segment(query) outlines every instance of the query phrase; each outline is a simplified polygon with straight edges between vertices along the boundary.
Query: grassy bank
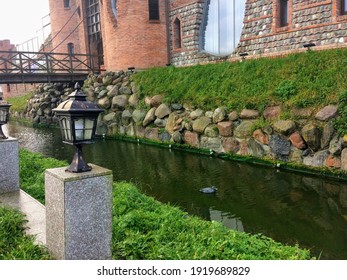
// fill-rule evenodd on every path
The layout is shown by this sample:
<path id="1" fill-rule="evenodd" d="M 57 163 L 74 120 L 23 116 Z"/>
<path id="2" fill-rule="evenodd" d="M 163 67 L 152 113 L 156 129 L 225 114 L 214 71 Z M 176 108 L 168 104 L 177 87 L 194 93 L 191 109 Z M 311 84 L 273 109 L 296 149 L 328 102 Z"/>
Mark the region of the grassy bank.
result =
<path id="1" fill-rule="evenodd" d="M 36 245 L 33 243 L 34 239 L 33 236 L 27 236 L 24 231 L 26 221 L 22 214 L 15 210 L 7 208 L 0 207 L 0 260 L 36 260 L 49 259 L 50 257 L 46 249 L 42 246 Z"/>
<path id="2" fill-rule="evenodd" d="M 324 105 L 338 102 L 338 94 L 346 90 L 345 78 L 347 74 L 347 49 L 340 49 L 316 52 L 312 51 L 289 55 L 282 58 L 263 58 L 255 60 L 247 60 L 243 62 L 212 64 L 181 68 L 170 67 L 164 68 L 155 68 L 141 72 L 133 77 L 143 95 L 163 94 L 166 100 L 171 102 L 186 103 L 205 109 L 213 109 L 219 106 L 226 106 L 230 109 L 235 109 L 239 111 L 245 108 L 262 110 L 266 107 L 272 105 L 282 105 L 290 114 L 290 108 L 320 107 Z"/>
<path id="3" fill-rule="evenodd" d="M 33 93 L 28 93 L 28 94 L 21 96 L 9 98 L 6 100 L 12 105 L 10 109 L 14 112 L 24 113 L 24 110 L 27 104 L 27 102 L 33 95 Z"/>
<path id="4" fill-rule="evenodd" d="M 230 230 L 217 222 L 210 222 L 191 216 L 177 208 L 157 202 L 153 198 L 143 195 L 134 185 L 124 182 L 114 183 L 113 200 L 113 259 L 120 259 L 306 259 L 310 258 L 309 252 L 292 246 L 285 246 L 261 235 L 250 235 Z M 44 201 L 44 189 L 43 176 L 45 168 L 66 165 L 63 162 L 45 158 L 36 154 L 20 150 L 20 161 L 21 183 L 23 189 L 33 196 Z M 31 183 L 35 183 L 35 188 L 30 187 Z"/>

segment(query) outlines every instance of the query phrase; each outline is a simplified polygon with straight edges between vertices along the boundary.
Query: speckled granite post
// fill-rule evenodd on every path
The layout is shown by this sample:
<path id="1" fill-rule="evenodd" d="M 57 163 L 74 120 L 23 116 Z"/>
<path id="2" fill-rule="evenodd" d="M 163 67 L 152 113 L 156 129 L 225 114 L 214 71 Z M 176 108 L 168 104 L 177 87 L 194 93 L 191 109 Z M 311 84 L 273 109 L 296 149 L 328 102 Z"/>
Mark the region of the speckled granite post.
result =
<path id="1" fill-rule="evenodd" d="M 9 138 L 7 139 L 1 139 L 0 142 L 0 193 L 6 193 L 15 191 L 19 191 L 19 165 L 18 144 L 18 140 L 14 138 Z"/>
<path id="2" fill-rule="evenodd" d="M 46 170 L 45 177 L 46 223 L 46 232 L 47 246 L 53 257 L 57 259 L 74 260 L 102 260 L 111 259 L 112 216 L 112 171 L 95 165 L 90 165 L 94 168 L 90 172 L 78 173 L 70 173 L 65 171 L 66 167 Z"/>

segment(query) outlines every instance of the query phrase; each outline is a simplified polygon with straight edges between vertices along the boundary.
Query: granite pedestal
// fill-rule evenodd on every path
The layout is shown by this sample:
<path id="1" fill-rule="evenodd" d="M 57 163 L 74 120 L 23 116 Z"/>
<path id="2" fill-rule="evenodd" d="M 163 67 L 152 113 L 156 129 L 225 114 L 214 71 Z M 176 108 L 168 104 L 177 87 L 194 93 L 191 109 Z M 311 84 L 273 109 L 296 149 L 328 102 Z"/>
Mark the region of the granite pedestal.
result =
<path id="1" fill-rule="evenodd" d="M 6 139 L 1 139 L 0 142 L 0 193 L 6 193 L 15 191 L 19 191 L 19 169 L 18 140 L 14 138 L 10 138 Z"/>
<path id="2" fill-rule="evenodd" d="M 47 246 L 50 252 L 55 259 L 75 260 L 104 260 L 111 259 L 112 219 L 112 171 L 92 164 L 92 170 L 88 172 L 78 173 L 65 172 L 65 168 L 46 169 L 45 178 L 46 216 L 46 240 Z"/>

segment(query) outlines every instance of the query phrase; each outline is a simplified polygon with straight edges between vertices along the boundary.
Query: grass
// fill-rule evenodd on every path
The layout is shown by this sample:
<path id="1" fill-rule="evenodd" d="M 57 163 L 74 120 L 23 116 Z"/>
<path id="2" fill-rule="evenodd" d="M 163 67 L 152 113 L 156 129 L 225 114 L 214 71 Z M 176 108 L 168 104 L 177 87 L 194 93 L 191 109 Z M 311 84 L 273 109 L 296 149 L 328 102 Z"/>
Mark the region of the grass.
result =
<path id="1" fill-rule="evenodd" d="M 9 208 L 0 207 L 0 260 L 42 260 L 51 259 L 47 251 L 43 246 L 33 244 L 34 238 L 35 237 L 26 235 L 24 231 L 26 221 L 23 215 L 17 211 Z"/>
<path id="2" fill-rule="evenodd" d="M 8 98 L 7 101 L 12 105 L 10 109 L 13 113 L 14 112 L 24 113 L 25 108 L 27 104 L 27 102 L 33 95 L 33 93 L 27 93 L 29 94 L 24 94 L 26 95 L 16 97 Z"/>
<path id="3" fill-rule="evenodd" d="M 221 223 L 205 221 L 197 217 L 191 216 L 175 207 L 163 204 L 141 193 L 134 185 L 124 182 L 113 183 L 113 259 L 175 259 L 295 259 L 310 259 L 309 251 L 300 249 L 296 246 L 286 246 L 260 235 L 251 235 L 227 229 Z M 44 187 L 43 176 L 45 168 L 63 166 L 63 162 L 41 156 L 21 149 L 20 156 L 21 187 L 27 192 L 34 197 L 44 202 Z M 36 184 L 34 188 L 28 186 L 32 183 Z"/>
<path id="4" fill-rule="evenodd" d="M 229 110 L 234 109 L 239 111 L 245 108 L 263 111 L 267 106 L 280 105 L 289 111 L 294 107 L 301 108 L 310 107 L 317 108 L 327 104 L 338 104 L 338 94 L 345 90 L 347 85 L 345 79 L 347 72 L 347 49 L 338 49 L 316 52 L 311 51 L 297 54 L 292 54 L 282 58 L 262 58 L 255 60 L 247 60 L 243 62 L 228 62 L 216 64 L 198 65 L 190 67 L 178 68 L 172 66 L 164 68 L 155 68 L 137 73 L 133 78 L 140 89 L 142 96 L 162 94 L 167 102 L 187 103 L 206 110 L 216 108 L 220 106 L 227 106 Z"/>

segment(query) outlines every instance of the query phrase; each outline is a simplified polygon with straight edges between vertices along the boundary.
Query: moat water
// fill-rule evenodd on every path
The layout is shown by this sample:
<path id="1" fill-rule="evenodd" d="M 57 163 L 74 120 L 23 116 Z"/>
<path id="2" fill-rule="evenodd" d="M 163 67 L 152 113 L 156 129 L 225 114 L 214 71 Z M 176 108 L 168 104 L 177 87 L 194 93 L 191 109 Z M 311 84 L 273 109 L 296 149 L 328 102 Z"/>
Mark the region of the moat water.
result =
<path id="1" fill-rule="evenodd" d="M 154 197 L 162 202 L 177 206 L 192 215 L 196 215 L 208 220 L 220 221 L 229 228 L 254 234 L 261 233 L 285 244 L 296 245 L 310 249 L 313 256 L 323 259 L 347 259 L 347 209 L 341 206 L 345 205 L 347 182 L 340 182 L 329 179 L 281 171 L 274 169 L 173 150 L 165 149 L 147 145 L 113 140 L 97 140 L 95 144 L 84 146 L 84 157 L 87 161 L 113 170 L 115 181 L 125 180 L 133 182 L 146 194 Z M 8 126 L 9 134 L 19 140 L 20 147 L 54 158 L 71 161 L 73 154 L 73 147 L 61 143 L 60 130 L 25 127 L 14 122 Z M 219 189 L 215 195 L 206 195 L 199 192 L 202 187 L 215 186 Z"/>

